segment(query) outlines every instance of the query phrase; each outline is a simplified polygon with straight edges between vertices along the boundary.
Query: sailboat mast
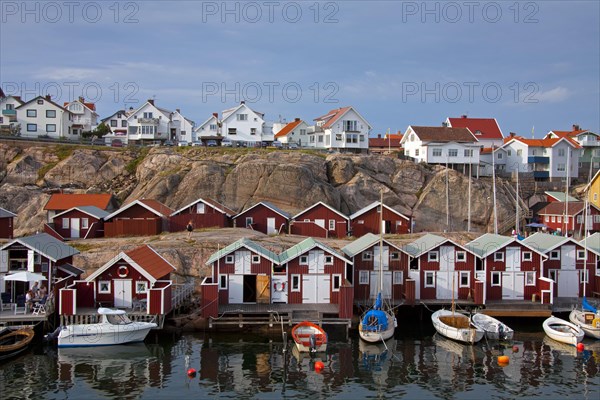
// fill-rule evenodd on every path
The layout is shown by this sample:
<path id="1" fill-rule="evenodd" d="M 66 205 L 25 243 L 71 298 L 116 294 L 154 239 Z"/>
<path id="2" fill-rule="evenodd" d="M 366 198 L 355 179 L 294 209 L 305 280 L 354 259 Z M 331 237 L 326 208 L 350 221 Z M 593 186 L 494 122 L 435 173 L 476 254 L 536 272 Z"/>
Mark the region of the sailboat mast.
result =
<path id="1" fill-rule="evenodd" d="M 520 220 L 519 215 L 519 170 L 517 170 L 516 185 L 516 194 L 515 198 L 516 202 L 516 214 L 515 229 L 518 235 L 519 233 L 519 224 Z"/>
<path id="2" fill-rule="evenodd" d="M 583 234 L 584 240 L 584 266 L 583 270 L 584 275 L 583 286 L 583 296 L 585 299 L 586 293 L 586 287 L 589 280 L 588 268 L 587 261 L 588 256 L 587 243 L 587 230 L 588 208 L 588 196 L 587 192 L 584 192 L 585 199 L 584 202 L 584 230 Z"/>
<path id="3" fill-rule="evenodd" d="M 382 265 L 383 259 L 383 236 L 384 232 L 383 225 L 383 190 L 381 190 L 380 197 L 380 224 L 379 257 L 379 284 L 378 293 L 383 292 L 383 269 Z"/>
<path id="4" fill-rule="evenodd" d="M 568 210 L 569 202 L 568 190 L 569 186 L 569 182 L 570 160 L 570 150 L 567 146 L 567 163 L 566 170 L 565 193 L 565 203 L 563 219 L 564 225 L 565 227 L 564 236 L 568 236 L 568 230 L 569 226 L 568 222 L 569 214 Z"/>

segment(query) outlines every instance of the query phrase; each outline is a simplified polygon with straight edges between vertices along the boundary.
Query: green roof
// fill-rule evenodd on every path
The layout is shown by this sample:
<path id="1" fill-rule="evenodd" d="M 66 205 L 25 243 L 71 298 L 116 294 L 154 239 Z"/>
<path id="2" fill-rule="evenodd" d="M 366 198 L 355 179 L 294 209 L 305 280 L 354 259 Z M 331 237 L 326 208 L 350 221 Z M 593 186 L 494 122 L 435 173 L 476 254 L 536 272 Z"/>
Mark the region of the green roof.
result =
<path id="1" fill-rule="evenodd" d="M 483 235 L 466 244 L 465 247 L 470 251 L 477 255 L 478 257 L 483 258 L 505 246 L 509 243 L 514 240 L 512 237 L 505 236 L 489 233 Z"/>
<path id="2" fill-rule="evenodd" d="M 279 257 L 274 253 L 268 250 L 256 243 L 246 238 L 243 238 L 212 254 L 206 263 L 206 265 L 210 265 L 220 259 L 224 256 L 229 254 L 241 248 L 246 248 L 259 254 L 275 263 L 279 263 Z"/>
<path id="3" fill-rule="evenodd" d="M 439 236 L 432 234 L 427 234 L 410 243 L 405 246 L 405 250 L 410 256 L 414 257 L 418 257 L 424 253 L 429 251 L 437 247 L 447 241 L 449 241 L 449 239 Z"/>
<path id="4" fill-rule="evenodd" d="M 310 237 L 295 245 L 288 249 L 284 252 L 279 255 L 279 260 L 280 264 L 286 263 L 290 260 L 300 255 L 305 253 L 315 247 L 319 247 L 338 257 L 349 263 L 353 262 L 340 255 L 337 251 L 330 247 Z"/>
<path id="5" fill-rule="evenodd" d="M 549 196 L 554 197 L 557 201 L 562 202 L 566 202 L 566 197 L 564 192 L 552 191 L 546 191 L 545 194 Z M 568 196 L 568 201 L 571 202 L 576 202 L 580 201 L 580 200 L 569 195 Z"/>
<path id="6" fill-rule="evenodd" d="M 371 233 L 367 233 L 358 239 L 354 241 L 342 248 L 342 252 L 349 257 L 353 257 L 370 247 L 379 243 L 380 239 L 380 236 Z M 383 240 L 386 244 L 394 247 L 400 249 L 396 246 L 389 242 L 385 240 Z"/>
<path id="7" fill-rule="evenodd" d="M 590 236 L 580 241 L 581 245 L 582 245 L 597 254 L 600 255 L 600 232 L 597 232 Z"/>
<path id="8" fill-rule="evenodd" d="M 555 235 L 551 235 L 546 233 L 539 232 L 530 236 L 521 242 L 528 246 L 542 253 L 546 253 L 563 244 L 563 243 L 572 241 L 572 239 L 562 236 Z"/>
<path id="9" fill-rule="evenodd" d="M 2 247 L 1 251 L 16 243 L 20 243 L 33 251 L 37 252 L 55 262 L 60 260 L 66 258 L 79 254 L 78 250 L 45 233 L 42 233 L 31 236 L 18 238 Z"/>

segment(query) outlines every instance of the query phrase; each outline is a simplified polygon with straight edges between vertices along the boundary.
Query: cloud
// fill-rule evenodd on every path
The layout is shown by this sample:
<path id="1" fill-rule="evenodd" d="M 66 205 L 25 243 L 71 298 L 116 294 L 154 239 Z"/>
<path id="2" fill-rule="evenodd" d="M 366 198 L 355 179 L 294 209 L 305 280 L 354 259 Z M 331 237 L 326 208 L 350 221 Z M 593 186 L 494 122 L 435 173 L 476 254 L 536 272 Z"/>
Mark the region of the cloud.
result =
<path id="1" fill-rule="evenodd" d="M 546 91 L 541 91 L 533 97 L 537 98 L 541 102 L 556 103 L 561 102 L 569 98 L 572 94 L 570 90 L 566 88 L 560 86 Z"/>

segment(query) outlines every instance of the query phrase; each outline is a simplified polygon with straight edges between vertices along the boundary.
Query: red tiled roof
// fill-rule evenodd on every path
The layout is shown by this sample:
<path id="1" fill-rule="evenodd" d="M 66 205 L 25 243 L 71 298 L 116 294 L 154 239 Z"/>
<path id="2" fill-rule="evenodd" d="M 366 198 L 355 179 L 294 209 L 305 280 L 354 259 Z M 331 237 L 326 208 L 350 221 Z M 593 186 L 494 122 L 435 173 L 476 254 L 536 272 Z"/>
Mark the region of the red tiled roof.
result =
<path id="1" fill-rule="evenodd" d="M 493 149 L 491 148 L 482 148 L 480 153 L 483 154 L 491 154 Z"/>
<path id="2" fill-rule="evenodd" d="M 351 106 L 347 106 L 349 107 L 345 107 L 336 109 L 330 111 L 326 114 L 322 116 L 315 119 L 315 121 L 318 121 L 325 120 L 327 121 L 323 124 L 322 128 L 325 129 L 329 127 L 336 121 L 345 113 L 349 110 L 350 110 Z"/>
<path id="3" fill-rule="evenodd" d="M 401 148 L 400 141 L 400 139 L 375 138 L 369 138 L 369 147 L 372 148 L 395 148 L 393 149 Z"/>
<path id="4" fill-rule="evenodd" d="M 551 131 L 551 132 L 560 138 L 567 137 L 573 137 L 573 138 L 582 133 L 587 132 L 587 130 L 575 130 L 571 131 Z"/>
<path id="5" fill-rule="evenodd" d="M 96 108 L 95 103 L 92 103 L 85 102 L 81 103 L 83 104 L 88 108 L 93 111 L 96 111 Z M 72 103 L 70 102 L 64 102 L 64 107 L 66 108 L 68 104 Z"/>
<path id="6" fill-rule="evenodd" d="M 399 134 L 399 133 L 397 134 L 386 134 L 385 137 L 386 139 L 389 138 L 393 140 L 396 139 L 401 140 L 403 136 L 403 134 Z"/>
<path id="7" fill-rule="evenodd" d="M 423 141 L 450 142 L 477 142 L 476 138 L 468 128 L 435 127 L 410 126 L 417 136 Z"/>
<path id="8" fill-rule="evenodd" d="M 533 139 L 526 139 L 520 136 L 510 137 L 506 138 L 505 142 L 512 140 L 510 139 L 515 139 L 525 144 L 530 147 L 552 147 L 561 140 L 564 139 L 570 143 L 576 148 L 582 148 L 579 144 L 570 137 L 558 138 Z"/>
<path id="9" fill-rule="evenodd" d="M 169 216 L 170 215 L 175 211 L 173 210 L 162 203 L 156 200 L 150 199 L 142 199 L 138 202 L 142 203 L 156 211 L 156 212 L 165 216 Z"/>
<path id="10" fill-rule="evenodd" d="M 540 215 L 564 215 L 565 211 L 566 202 L 552 202 L 537 213 Z M 584 202 L 569 202 L 567 215 L 571 216 L 579 214 L 584 208 Z"/>
<path id="11" fill-rule="evenodd" d="M 277 138 L 285 136 L 291 132 L 299 125 L 303 122 L 302 120 L 298 119 L 285 125 L 280 131 L 275 134 L 275 138 Z"/>
<path id="12" fill-rule="evenodd" d="M 467 128 L 479 139 L 503 139 L 503 136 L 499 126 L 496 120 L 492 118 L 474 118 L 463 117 L 459 118 L 448 118 L 451 127 L 458 128 Z M 480 134 L 477 133 L 479 130 Z"/>
<path id="13" fill-rule="evenodd" d="M 110 194 L 61 194 L 53 194 L 44 207 L 44 210 L 53 210 L 62 211 L 70 209 L 74 207 L 87 206 L 95 206 L 105 211 L 109 206 L 113 196 Z"/>
<path id="14" fill-rule="evenodd" d="M 159 255 L 148 245 L 145 245 L 125 253 L 128 256 L 154 278 L 159 279 L 175 270 L 176 268 Z"/>

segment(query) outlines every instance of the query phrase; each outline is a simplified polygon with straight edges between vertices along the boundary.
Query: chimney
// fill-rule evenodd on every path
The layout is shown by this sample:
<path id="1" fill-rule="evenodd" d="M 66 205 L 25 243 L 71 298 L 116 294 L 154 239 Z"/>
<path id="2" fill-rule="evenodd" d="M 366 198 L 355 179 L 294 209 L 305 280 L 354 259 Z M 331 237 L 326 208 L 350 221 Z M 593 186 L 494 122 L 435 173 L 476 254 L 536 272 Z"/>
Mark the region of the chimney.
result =
<path id="1" fill-rule="evenodd" d="M 177 108 L 176 111 L 178 113 L 180 113 L 180 109 Z"/>
<path id="2" fill-rule="evenodd" d="M 245 101 L 243 100 L 239 103 L 243 105 L 245 104 Z"/>
<path id="3" fill-rule="evenodd" d="M 444 127 L 448 127 L 448 123 L 445 121 L 443 122 L 442 123 L 443 128 Z"/>
<path id="4" fill-rule="evenodd" d="M 299 122 L 300 120 L 300 118 L 295 118 L 295 122 Z"/>
<path id="5" fill-rule="evenodd" d="M 377 137 L 379 139 L 381 139 L 381 134 L 378 134 Z"/>
<path id="6" fill-rule="evenodd" d="M 576 124 L 574 124 L 572 125 L 573 131 L 577 131 L 580 130 L 580 126 Z"/>
<path id="7" fill-rule="evenodd" d="M 218 113 L 212 113 L 213 116 L 217 119 L 218 119 Z"/>
<path id="8" fill-rule="evenodd" d="M 467 117 L 467 115 L 461 115 L 462 120 L 463 119 L 466 119 Z"/>
<path id="9" fill-rule="evenodd" d="M 516 136 L 516 133 L 512 132 L 510 132 L 509 135 L 512 139 L 513 138 Z"/>
<path id="10" fill-rule="evenodd" d="M 154 99 L 148 99 L 148 103 L 149 103 L 154 106 Z"/>
<path id="11" fill-rule="evenodd" d="M 84 97 L 80 96 L 79 97 L 79 102 L 84 103 L 85 101 Z"/>
<path id="12" fill-rule="evenodd" d="M 51 101 L 51 95 L 47 94 L 45 97 L 45 98 L 47 101 Z"/>

